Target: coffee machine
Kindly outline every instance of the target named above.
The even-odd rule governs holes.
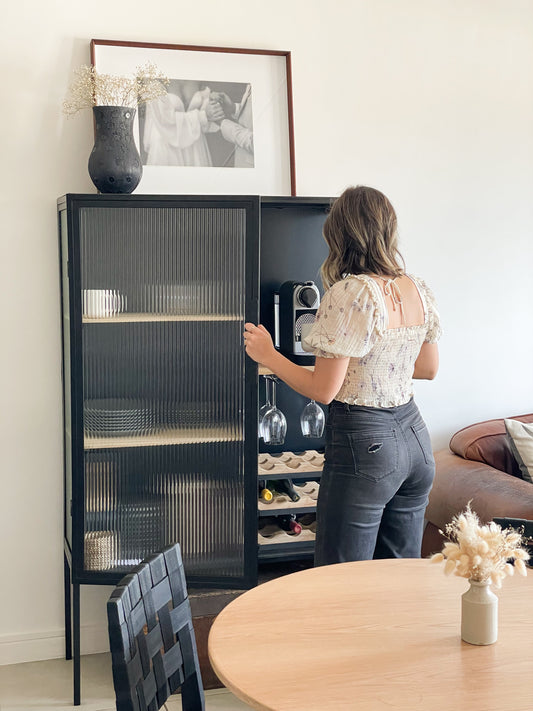
[[[314,356],[302,348],[302,330],[306,332],[315,320],[316,313],[320,304],[320,291],[313,281],[298,282],[294,281],[287,281],[280,285],[279,291],[274,294],[274,305],[275,345],[282,353],[296,362],[304,363]]]

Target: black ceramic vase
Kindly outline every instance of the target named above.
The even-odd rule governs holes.
[[[95,123],[95,143],[89,158],[88,167],[89,174],[94,184],[101,193],[116,193],[127,194],[132,192],[137,186],[142,176],[142,166],[138,150],[135,144],[133,134],[133,125],[136,109],[116,106],[94,106],[93,111]]]

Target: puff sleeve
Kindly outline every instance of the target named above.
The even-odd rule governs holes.
[[[435,297],[432,291],[422,279],[417,278],[417,281],[424,298],[427,311],[428,321],[428,326],[425,338],[425,342],[432,343],[436,343],[440,338],[442,334],[439,312],[437,306]]]
[[[376,295],[370,284],[363,277],[351,276],[333,285],[325,294],[322,300],[312,327],[304,339],[304,349],[316,356],[329,358],[334,357],[364,357],[383,334],[384,316],[378,306]]]

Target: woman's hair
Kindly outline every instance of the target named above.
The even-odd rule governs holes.
[[[386,196],[378,190],[363,186],[348,188],[334,201],[324,224],[323,233],[329,248],[329,253],[321,268],[321,275],[324,288],[328,288],[348,274],[373,274],[391,277],[395,277],[404,273],[404,261],[397,247],[397,220],[395,210]]]

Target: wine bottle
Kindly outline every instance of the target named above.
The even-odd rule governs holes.
[[[271,503],[274,497],[274,491],[269,485],[268,481],[265,486],[259,485],[259,499],[265,503]]]
[[[290,479],[279,479],[268,483],[273,486],[276,491],[280,493],[288,496],[292,502],[296,502],[300,500],[300,495],[296,491],[294,485]]]
[[[302,531],[302,527],[300,523],[296,520],[296,516],[293,514],[286,515],[282,515],[277,517],[277,522],[281,529],[285,531],[291,535],[299,535]]]

